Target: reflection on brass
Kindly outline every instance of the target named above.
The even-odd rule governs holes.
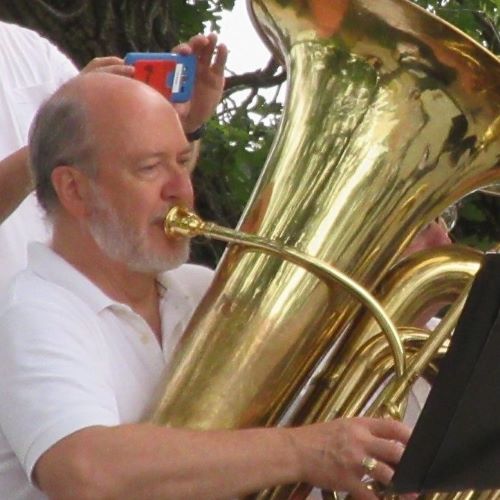
[[[267,44],[285,61],[289,77],[284,115],[271,152],[250,203],[240,223],[240,230],[308,255],[335,268],[372,293],[384,284],[388,273],[419,229],[439,215],[445,208],[472,191],[500,183],[499,145],[500,63],[497,58],[451,26],[405,0],[252,0],[249,5],[256,24]],[[333,345],[337,347],[330,366],[344,366],[342,355],[357,343],[360,349],[372,340],[379,349],[378,333],[364,334],[357,329],[362,322],[359,302],[339,286],[331,287],[306,270],[268,254],[256,253],[239,244],[231,244],[219,266],[214,283],[195,314],[175,354],[162,399],[155,414],[156,421],[167,425],[206,429],[274,425],[280,421],[324,353]],[[390,295],[410,322],[414,311],[409,303],[433,288],[416,280],[413,291],[406,286]],[[356,395],[332,395],[347,402],[345,408],[356,408]],[[261,498],[285,498],[277,491],[261,493]],[[374,364],[382,373],[386,365],[382,353]],[[379,406],[398,410],[391,398]],[[310,403],[311,413],[330,412]],[[300,408],[300,417],[309,420],[308,410]],[[337,415],[337,404],[326,403]],[[365,391],[356,382],[354,391]]]
[[[479,268],[482,254],[478,251],[457,245],[419,252],[402,261],[385,276],[383,284],[376,290],[376,294],[387,313],[397,325],[413,325],[435,303],[447,304],[456,300],[464,289],[470,282]],[[352,416],[360,413],[368,403],[375,389],[392,375],[392,367],[376,376],[374,371],[365,367],[366,358],[361,357],[362,351],[369,351],[366,355],[373,356],[372,348],[368,347],[370,340],[378,335],[377,343],[383,341],[379,334],[380,329],[368,314],[360,314],[350,329],[350,335],[342,347],[342,352],[331,361],[323,371],[322,376],[334,382],[327,389],[317,385],[306,399],[302,400],[290,422],[294,425],[329,420],[338,416]],[[407,370],[405,374],[406,390],[420,373],[416,373],[410,378]],[[393,407],[404,403],[399,400],[385,403]]]
[[[164,228],[167,236],[178,236],[191,237],[202,235],[228,242],[240,244],[249,249],[259,250],[300,266],[332,286],[336,283],[341,285],[346,289],[366,307],[376,320],[392,350],[393,360],[393,365],[398,376],[403,376],[405,362],[403,348],[396,328],[376,299],[362,287],[338,270],[315,258],[302,253],[293,248],[289,248],[273,241],[269,241],[254,235],[240,232],[223,227],[216,224],[203,221],[194,213],[182,207],[175,206],[165,216]]]
[[[500,184],[495,184],[482,189],[480,190],[486,194],[489,194],[495,196],[500,196]]]

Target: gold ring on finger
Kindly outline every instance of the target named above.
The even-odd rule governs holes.
[[[367,456],[362,459],[361,464],[364,469],[369,473],[371,473],[376,467],[378,463],[376,459],[372,457]]]

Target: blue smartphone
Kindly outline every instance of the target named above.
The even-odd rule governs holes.
[[[144,82],[156,89],[170,101],[176,103],[185,102],[191,99],[195,80],[196,70],[196,57],[193,55],[184,55],[172,53],[162,53],[135,52],[126,54],[124,63],[135,66],[134,78]]]

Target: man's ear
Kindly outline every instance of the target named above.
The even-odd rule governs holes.
[[[72,166],[63,165],[53,169],[51,176],[51,180],[58,197],[60,203],[68,213],[78,218],[83,217],[88,214],[89,185],[90,181],[88,177],[78,169]]]

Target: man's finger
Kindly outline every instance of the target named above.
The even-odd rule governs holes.
[[[173,48],[170,52],[184,55],[188,55],[192,53],[193,51],[192,47],[187,43],[181,43]]]
[[[220,44],[217,48],[216,56],[212,67],[213,71],[221,75],[225,72],[224,71],[228,56],[228,49],[224,44]]]
[[[371,471],[366,474],[376,481],[381,483],[387,486],[390,482],[394,473],[393,469],[382,461],[377,461],[375,468]]]
[[[124,65],[124,60],[116,56],[107,56],[105,57],[97,57],[93,59],[85,66],[84,70],[92,70],[103,67],[113,65]]]
[[[204,45],[200,48],[199,53],[199,59],[202,64],[210,65],[214,52],[217,42],[217,37],[215,34],[211,33],[209,36],[205,37],[205,41]]]
[[[376,438],[369,444],[368,451],[369,455],[388,463],[395,464],[399,463],[404,451],[404,445],[397,441],[380,438]]]
[[[367,419],[369,429],[375,436],[387,439],[396,440],[404,444],[408,443],[411,433],[411,429],[401,422],[391,419],[371,419]]]
[[[122,76],[133,76],[135,69],[133,66],[125,65],[111,65],[113,66],[108,66],[102,67],[95,69],[95,71],[104,72]]]
[[[188,43],[193,53],[197,55],[197,56],[201,56],[206,47],[210,44],[210,39],[204,35],[198,34],[191,37]]]

